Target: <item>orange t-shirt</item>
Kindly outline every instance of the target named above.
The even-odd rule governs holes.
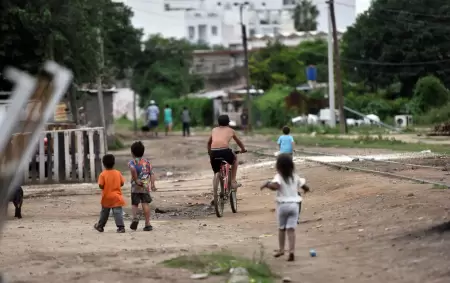
[[[126,182],[120,171],[113,169],[109,170],[104,170],[99,176],[98,180],[98,184],[103,186],[101,203],[102,207],[108,208],[119,207],[125,206],[125,202],[123,197],[121,187]]]

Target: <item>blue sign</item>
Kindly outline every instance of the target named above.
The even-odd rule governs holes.
[[[307,81],[317,81],[317,68],[313,65],[311,65],[306,68],[306,75]]]

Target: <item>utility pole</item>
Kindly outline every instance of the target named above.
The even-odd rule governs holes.
[[[339,121],[340,129],[341,134],[347,134],[347,129],[344,108],[344,102],[341,71],[340,63],[339,44],[337,36],[336,20],[335,13],[334,4],[334,0],[328,0],[329,8],[333,30],[334,51],[335,71],[336,78],[338,90],[339,117]]]
[[[137,119],[137,95],[135,91],[133,89],[133,123],[134,133],[136,137],[138,132]]]
[[[249,132],[253,132],[252,121],[253,121],[252,116],[252,107],[250,89],[250,72],[249,65],[247,37],[246,26],[244,23],[243,18],[243,10],[245,6],[249,5],[249,2],[244,2],[242,3],[234,3],[235,6],[239,6],[241,31],[242,41],[244,52],[244,62],[246,82],[246,105],[248,116],[248,128]]]
[[[333,30],[330,10],[328,10],[328,22],[329,26],[328,31],[328,90],[329,102],[330,122],[330,126],[334,128],[336,127],[335,103],[335,92],[334,69],[333,54],[334,50],[333,45]]]
[[[102,125],[104,129],[104,136],[105,150],[107,153],[108,149],[108,145],[107,140],[108,133],[106,125],[105,115],[104,108],[103,92],[102,81],[102,77],[104,69],[104,47],[101,29],[100,26],[97,30],[98,34],[98,40],[100,53],[99,56],[99,69],[97,79],[97,89],[99,108]]]

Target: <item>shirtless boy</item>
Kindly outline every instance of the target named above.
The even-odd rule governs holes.
[[[208,145],[207,147],[210,158],[212,169],[215,173],[219,172],[221,163],[215,158],[223,158],[227,162],[232,165],[232,170],[231,174],[232,182],[232,188],[237,190],[238,184],[236,178],[238,166],[237,158],[233,151],[229,147],[229,142],[233,139],[237,144],[240,148],[242,152],[246,152],[244,145],[236,135],[235,131],[228,126],[230,121],[228,115],[220,115],[218,118],[218,124],[219,126],[212,129],[211,135],[208,141]]]

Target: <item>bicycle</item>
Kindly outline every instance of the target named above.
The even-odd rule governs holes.
[[[213,182],[214,204],[216,215],[219,218],[223,216],[223,212],[225,203],[229,197],[232,212],[237,214],[237,197],[235,189],[231,189],[232,185],[232,179],[230,173],[232,165],[228,163],[222,158],[216,158],[216,160],[221,160],[222,163],[220,167],[220,171],[214,175]],[[243,152],[240,151],[234,151],[235,154],[239,154]]]

